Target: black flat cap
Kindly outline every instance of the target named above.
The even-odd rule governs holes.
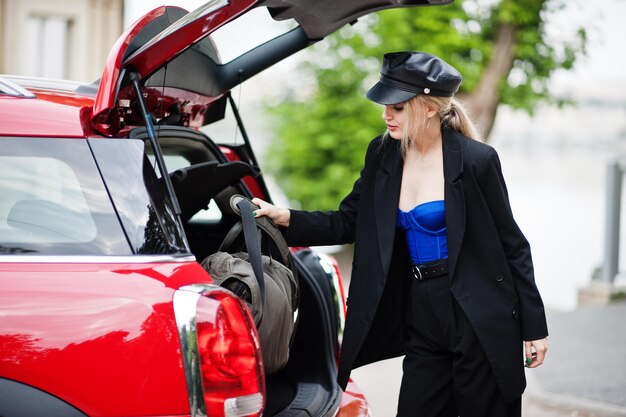
[[[379,104],[393,104],[405,102],[419,94],[434,96],[450,97],[457,92],[462,81],[462,76],[455,68],[436,56],[422,52],[396,52],[384,54],[380,79],[366,94],[367,98]]]

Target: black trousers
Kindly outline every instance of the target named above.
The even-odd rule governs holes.
[[[451,293],[448,275],[418,282],[409,271],[411,283],[407,301],[406,354],[403,364],[403,377],[400,392],[397,417],[521,417],[521,398],[509,404],[502,397],[485,354],[470,324]]]

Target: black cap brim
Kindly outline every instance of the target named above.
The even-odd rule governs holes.
[[[405,102],[411,99],[417,95],[417,93],[403,90],[388,86],[379,81],[371,89],[367,91],[366,96],[368,99],[374,102],[385,105],[396,104]]]

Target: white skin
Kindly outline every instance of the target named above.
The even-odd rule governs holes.
[[[444,199],[444,185],[442,140],[439,117],[437,109],[424,105],[421,123],[416,124],[412,137],[418,137],[417,133],[421,130],[420,141],[412,141],[404,160],[403,175],[399,204],[399,208],[404,211],[408,211],[416,206],[425,202]],[[387,126],[387,130],[390,137],[399,141],[403,136],[405,118],[404,103],[384,105],[382,117]],[[278,207],[254,197],[253,202],[260,207],[255,212],[255,216],[266,216],[278,226],[288,227],[290,220],[290,212],[288,208]],[[530,363],[526,362],[526,366],[534,369],[543,363],[548,347],[547,337],[539,340],[525,341],[525,358],[530,359]]]

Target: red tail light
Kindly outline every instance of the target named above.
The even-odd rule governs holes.
[[[228,293],[221,291],[216,291],[198,299],[196,307],[196,322],[199,362],[204,400],[208,416],[225,417],[255,417],[263,415],[265,386],[259,341],[252,317],[242,301]]]
[[[182,360],[186,379],[191,417],[259,417],[263,414],[265,398],[265,378],[259,341],[253,319],[248,309],[242,301],[227,290],[211,284],[194,284],[179,288],[174,292],[173,306],[180,339]]]

